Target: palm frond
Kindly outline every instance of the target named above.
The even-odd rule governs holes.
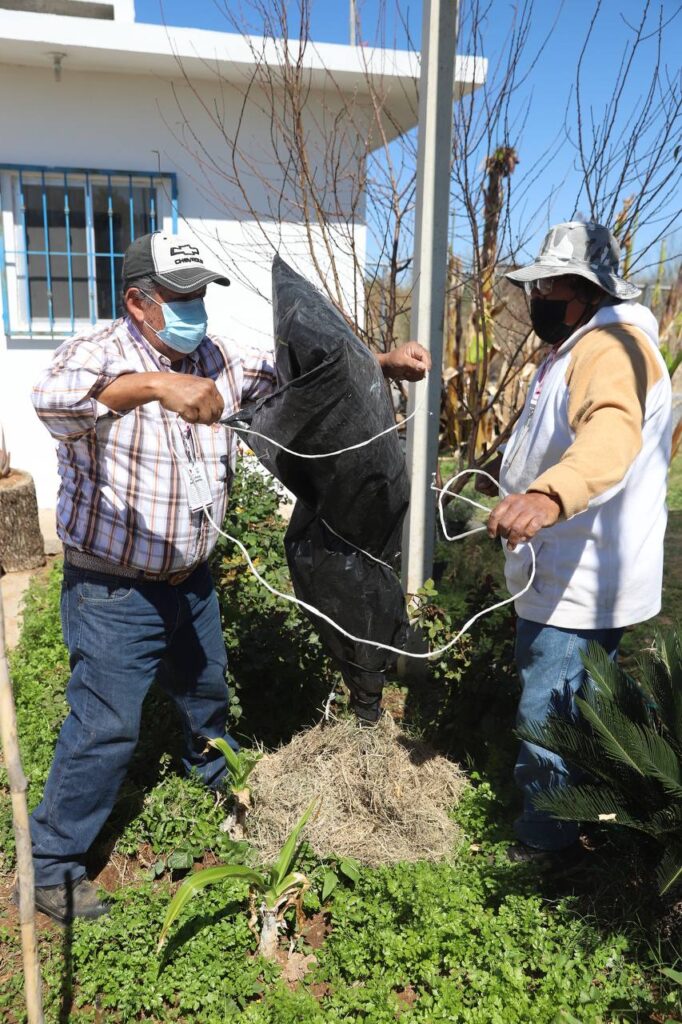
[[[632,741],[635,726],[608,700],[604,700],[595,695],[576,698],[576,704],[582,714],[600,738],[603,746],[604,753],[618,763],[623,765],[645,778],[646,770],[634,757]]]
[[[648,831],[657,838],[663,839],[667,836],[675,833],[679,831],[682,835],[682,806],[678,804],[670,804],[659,809],[649,817],[646,823]]]
[[[545,811],[558,819],[577,821],[609,822],[644,831],[647,829],[630,812],[615,793],[605,786],[585,785],[577,786],[568,785],[552,787],[533,798],[535,809]]]
[[[638,760],[645,765],[647,772],[661,784],[666,793],[682,800],[682,763],[675,751],[666,740],[651,728],[644,728],[636,725],[633,730],[633,741],[637,743],[638,751]]]
[[[607,697],[614,697],[618,684],[618,677],[619,669],[603,647],[598,643],[590,641],[586,652],[580,654],[584,667],[597,690]]]
[[[553,752],[588,775],[584,784],[557,786],[534,797],[535,806],[562,820],[612,822],[643,833],[660,843],[666,852],[658,873],[662,892],[682,883],[682,637],[672,632],[658,635],[654,649],[643,652],[634,678],[616,667],[601,648],[591,646],[583,659],[590,678],[575,701],[579,714],[573,719],[552,715],[547,721],[527,723],[516,731],[522,739]]]
[[[557,754],[572,766],[607,782],[617,782],[620,776],[617,768],[612,762],[605,759],[601,745],[595,740],[590,727],[583,722],[574,722],[553,716],[544,722],[528,722],[515,728],[515,733],[520,739]]]
[[[682,752],[682,651],[679,637],[672,631],[658,633],[651,658],[652,670],[648,678],[657,707],[662,726],[669,735],[680,752]]]
[[[671,890],[682,883],[682,845],[675,844],[669,846],[666,850],[657,869],[657,878],[660,894],[664,895]]]

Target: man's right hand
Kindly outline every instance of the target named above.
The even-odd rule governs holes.
[[[224,410],[224,402],[215,384],[211,379],[197,377],[188,374],[172,373],[158,373],[157,389],[158,400],[165,409],[177,413],[185,420],[190,423],[212,424],[220,420]]]

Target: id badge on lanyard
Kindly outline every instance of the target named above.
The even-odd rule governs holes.
[[[557,348],[553,348],[542,364],[531,398],[527,417],[524,425],[506,463],[506,468],[509,469],[521,450],[529,433],[533,418],[547,377],[557,355]]]
[[[187,460],[182,466],[186,487],[189,507],[191,512],[197,512],[212,506],[212,496],[205,468],[202,462],[197,459],[192,430],[190,425],[179,425],[180,434]]]

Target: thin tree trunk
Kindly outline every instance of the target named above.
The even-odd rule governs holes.
[[[0,567],[6,572],[22,571],[36,568],[45,564],[44,543],[39,524],[39,516],[34,483],[30,474],[19,470],[12,470],[8,476],[0,479]]]
[[[0,596],[0,732],[5,763],[11,793],[19,888],[19,913],[24,970],[26,1004],[29,1024],[43,1024],[41,979],[35,928],[34,877],[26,795],[27,782],[22,769],[18,743],[15,707],[6,653],[3,604]]]

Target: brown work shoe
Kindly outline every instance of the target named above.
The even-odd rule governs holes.
[[[61,885],[42,887],[35,886],[35,905],[37,909],[60,924],[70,924],[76,918],[91,920],[101,917],[109,912],[109,905],[98,898],[97,887],[82,876],[73,882],[69,881]],[[18,886],[14,898],[18,903]]]

